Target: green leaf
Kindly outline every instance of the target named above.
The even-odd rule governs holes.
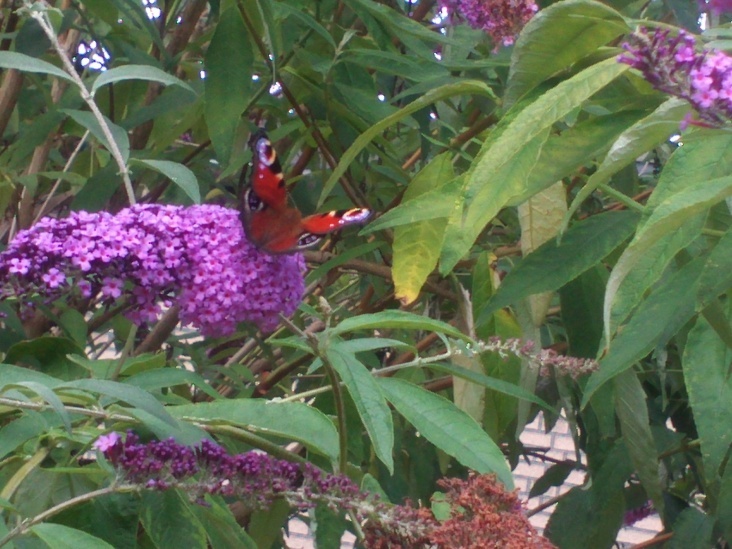
[[[59,397],[47,386],[44,384],[32,381],[16,382],[14,385],[20,387],[24,387],[31,390],[43,399],[48,404],[49,404],[59,417],[68,433],[71,433],[71,421],[70,416]],[[11,385],[7,387],[13,387]]]
[[[439,223],[440,218],[447,218],[453,210],[455,200],[459,197],[464,178],[462,175],[451,180],[446,181],[443,185],[402,203],[395,208],[385,213],[361,230],[360,235],[367,235],[379,230],[430,221]]]
[[[39,73],[48,74],[68,81],[73,82],[73,78],[63,70],[45,61],[21,53],[6,51],[0,52],[0,67],[11,69],[15,69],[26,72]]]
[[[658,285],[654,290],[640,305],[623,329],[618,332],[609,351],[601,360],[599,370],[593,373],[586,384],[581,407],[585,406],[600,386],[629,368],[636,362],[651,352],[664,337],[669,338],[694,315],[695,292],[690,290],[695,285],[703,266],[702,262],[690,262]]]
[[[458,366],[451,364],[432,364],[428,367],[434,370],[452,375],[503,394],[534,403],[550,412],[555,410],[543,400],[515,384],[499,379],[487,376],[483,374]]]
[[[556,546],[565,549],[608,548],[612,546],[622,524],[625,507],[625,501],[623,490],[626,481],[633,471],[623,442],[619,441],[611,448],[604,452],[602,464],[598,471],[592,471],[591,481],[584,486],[575,487],[562,497],[550,518],[544,533]]]
[[[132,64],[113,68],[101,73],[96,79],[93,84],[90,91],[93,96],[102,86],[121,81],[130,80],[141,80],[158,82],[164,85],[177,85],[195,94],[195,91],[187,83],[172,75],[154,66]]]
[[[173,427],[177,427],[178,425],[175,419],[169,415],[164,406],[150,394],[139,388],[116,382],[105,380],[83,379],[65,383],[57,387],[58,391],[74,389],[102,394],[113,399],[125,402],[150,414]]]
[[[507,189],[501,188],[502,181],[493,179],[493,175],[505,169],[507,173],[513,173],[509,166],[518,160],[523,164],[530,162],[533,155],[523,149],[530,147],[536,149],[545,139],[552,125],[567,115],[584,101],[611,82],[627,69],[613,58],[592,66],[552,88],[519,112],[497,138],[488,142],[478,156],[465,186],[461,200],[454,212],[444,240],[450,244],[449,248],[444,248],[440,262],[440,271],[443,275],[449,272],[469,250],[477,237],[483,229],[509,201],[513,197],[523,193],[527,179],[511,178],[513,186]],[[533,157],[532,169],[536,161]]]
[[[54,388],[64,383],[63,381],[33,369],[16,366],[12,364],[0,364],[0,390],[7,385],[30,381],[40,383],[50,388]]]
[[[424,316],[404,311],[394,310],[387,310],[377,313],[365,314],[345,319],[330,330],[331,334],[336,335],[359,330],[387,329],[391,328],[398,329],[425,330],[432,331],[460,339],[469,341],[471,339],[449,324]]]
[[[386,338],[360,338],[338,342],[338,345],[341,349],[350,353],[355,353],[372,351],[381,349],[394,348],[406,349],[411,350],[415,350],[414,346],[408,343],[398,340]]]
[[[191,508],[205,530],[212,548],[222,548],[257,549],[257,545],[242,526],[237,521],[230,508],[217,498],[206,496],[206,505],[196,505]]]
[[[657,185],[647,203],[646,219],[657,206],[677,193],[685,190],[690,180],[709,180],[729,174],[732,170],[732,136],[725,134],[720,135],[706,132],[696,132],[685,138],[683,146],[677,148],[665,164]],[[647,291],[660,277],[669,263],[681,249],[685,248],[699,236],[704,225],[706,213],[704,212],[695,216],[648,248],[635,266],[627,275],[616,295],[612,307],[610,318],[609,332],[613,333],[619,324],[625,320]]]
[[[544,80],[589,55],[618,36],[631,32],[622,15],[605,4],[586,0],[563,0],[540,10],[524,27],[518,38],[512,54],[510,71],[504,105],[510,107],[522,96]]]
[[[694,507],[688,507],[681,512],[673,524],[673,536],[669,543],[669,549],[687,549],[693,547],[714,547],[713,535],[714,523],[713,517]]]
[[[237,425],[254,432],[300,442],[315,451],[329,458],[333,462],[337,461],[339,452],[338,435],[332,421],[318,410],[304,404],[291,402],[269,402],[257,399],[239,399],[168,407],[168,411],[175,417],[185,421],[220,423]]]
[[[615,398],[615,406],[622,433],[629,455],[648,497],[653,501],[654,508],[663,516],[664,502],[659,470],[658,455],[651,430],[646,397],[640,382],[634,372],[627,370],[614,378]]]
[[[395,297],[408,304],[416,300],[423,285],[437,264],[442,246],[442,240],[448,219],[446,218],[419,222],[407,227],[398,227],[394,233],[392,275],[395,287]],[[407,204],[417,196],[425,196],[430,190],[442,188],[445,182],[453,180],[454,176],[451,155],[446,152],[431,160],[412,180],[403,197],[403,204]]]
[[[362,421],[368,433],[377,456],[392,475],[394,468],[393,456],[394,432],[392,415],[380,388],[373,376],[368,370],[352,353],[341,347],[339,342],[326,348],[326,358],[343,382],[355,404]]]
[[[689,110],[689,104],[685,101],[674,97],[669,99],[661,105],[652,113],[636,123],[616,139],[602,163],[582,188],[573,201],[566,216],[565,226],[580,206],[600,185],[608,182],[613,175],[636,160],[640,156],[658,144],[667,140],[674,131],[678,131],[679,125],[683,118]]]
[[[158,549],[168,549],[177,547],[189,549],[204,549],[208,548],[206,533],[204,528],[193,512],[191,503],[184,499],[183,494],[176,490],[167,490],[165,491],[147,491],[142,493],[142,505],[141,521],[148,536]]]
[[[621,284],[631,271],[641,260],[653,244],[664,238],[671,238],[674,232],[696,215],[706,211],[715,204],[732,195],[732,175],[711,180],[698,180],[687,184],[686,188],[660,203],[655,209],[645,224],[641,226],[633,240],[618,260],[611,274],[607,285],[604,308],[605,336],[609,343],[611,336],[611,314],[614,301]]]
[[[403,108],[372,126],[358,137],[341,157],[340,161],[324,184],[318,204],[319,207],[331,192],[339,179],[343,175],[350,165],[367,145],[387,128],[413,113],[437,102],[453,96],[475,94],[497,99],[492,89],[483,82],[475,80],[467,80],[456,83],[444,85],[429,91]]]
[[[148,392],[167,387],[172,387],[180,385],[192,385],[214,399],[221,398],[221,395],[215,390],[211,386],[202,376],[193,372],[180,368],[157,368],[152,370],[144,371],[135,374],[125,380],[125,384],[136,386],[141,388]],[[156,357],[148,357],[148,360],[156,358]],[[128,367],[122,371],[129,371]]]
[[[717,243],[707,258],[697,288],[697,310],[700,310],[710,302],[729,289],[732,285],[732,230],[728,229],[724,235]]]
[[[478,324],[483,323],[494,311],[537,293],[556,290],[597,264],[632,235],[640,216],[631,210],[599,214],[588,218],[574,225],[567,231],[559,244],[554,240],[549,241],[521,260],[503,281],[495,295],[480,314]],[[584,253],[576,253],[580,248]]]
[[[705,319],[699,318],[687,338],[682,359],[682,367],[690,405],[692,409],[700,443],[707,489],[712,502],[715,502],[720,481],[723,473],[721,469],[732,443],[732,434],[727,427],[732,421],[732,381],[727,372],[732,359],[732,351],[723,342]],[[728,472],[731,466],[727,465]]]
[[[574,463],[568,461],[554,464],[547,469],[542,476],[535,481],[532,486],[529,493],[529,499],[543,494],[552,487],[561,487],[567,478],[574,469]]]
[[[477,422],[445,398],[402,380],[395,378],[379,378],[378,382],[387,398],[402,415],[430,442],[465,466],[481,473],[495,473],[508,489],[513,489],[513,478],[501,450],[489,436],[485,433]]]
[[[26,411],[22,416],[4,425],[0,430],[0,459],[4,459],[9,454],[28,441],[37,437],[49,429],[49,424],[45,419],[43,414],[32,411]]]
[[[225,166],[229,162],[240,118],[250,99],[253,89],[252,80],[254,56],[247,29],[236,7],[231,7],[222,12],[204,59],[206,73],[205,86],[205,118],[209,134],[220,163]]]
[[[99,122],[91,112],[71,109],[61,109],[61,112],[68,115],[76,122],[90,131],[98,141],[102,143],[107,150],[111,150],[111,147],[105,135]],[[130,147],[127,132],[119,126],[113,123],[106,117],[103,117],[109,129],[125,163],[129,158]]]
[[[199,185],[195,173],[181,163],[164,160],[155,160],[133,159],[132,163],[141,164],[146,166],[166,176],[178,186],[196,204],[200,204],[201,200]]]
[[[593,358],[597,356],[603,332],[602,315],[602,307],[607,276],[607,270],[603,265],[598,264],[565,285],[560,290],[561,316],[566,332],[569,345],[568,355],[578,357]]]
[[[329,32],[316,20],[306,12],[282,2],[277,2],[273,5],[278,12],[286,17],[294,17],[318,34],[322,38],[336,51],[337,44]]]
[[[49,523],[40,523],[29,529],[52,549],[114,549],[113,546],[101,539],[82,531],[61,524]]]
[[[552,133],[544,145],[533,169],[527,181],[525,190],[508,201],[509,206],[520,204],[538,192],[552,185],[563,178],[572,175],[587,163],[588,159],[600,157],[605,154],[610,144],[624,131],[641,117],[645,111],[630,111],[626,112],[618,112],[605,116],[594,117],[576,124],[558,134]]]

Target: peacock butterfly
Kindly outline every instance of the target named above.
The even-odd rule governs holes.
[[[298,209],[291,206],[281,166],[276,153],[264,130],[260,130],[252,135],[249,143],[253,153],[253,164],[250,182],[242,195],[241,207],[243,222],[248,239],[258,247],[271,254],[290,253],[312,246],[318,242],[326,235],[349,225],[363,223],[370,217],[371,211],[364,208],[332,211],[303,217]]]

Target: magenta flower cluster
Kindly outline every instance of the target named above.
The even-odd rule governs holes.
[[[167,205],[135,205],[116,214],[76,212],[64,219],[44,218],[30,229],[20,232],[0,256],[0,300],[16,296],[25,310],[32,310],[34,297],[49,303],[69,292],[83,298],[98,298],[107,305],[124,298],[128,303],[127,316],[138,324],[154,322],[161,312],[161,306],[179,305],[181,322],[198,327],[203,335],[227,335],[235,330],[238,322],[253,322],[266,332],[276,328],[279,314],[291,315],[301,302],[304,291],[304,258],[299,254],[274,256],[260,251],[246,239],[237,211],[213,205],[186,207]]]
[[[532,0],[440,0],[440,7],[445,8],[451,17],[464,20],[474,29],[484,30],[491,36],[496,50],[502,45],[509,46],[513,44],[516,37],[538,10],[537,4]]]
[[[348,477],[324,473],[310,464],[303,465],[274,458],[263,452],[253,451],[235,455],[228,454],[225,449],[205,438],[197,447],[183,446],[172,439],[142,443],[134,432],[128,432],[124,440],[118,433],[113,432],[99,438],[94,444],[115,468],[124,482],[143,486],[148,489],[163,490],[174,488],[184,489],[195,501],[201,501],[206,494],[214,494],[239,497],[252,508],[268,508],[278,496],[287,499],[289,503],[300,509],[312,508],[320,499],[361,499],[365,497]]]
[[[618,61],[627,64],[640,71],[646,80],[657,89],[687,100],[697,112],[700,119],[709,124],[719,127],[732,119],[732,57],[720,51],[710,50],[697,51],[695,37],[682,30],[675,37],[667,30],[657,30],[653,33],[642,27],[638,32],[634,33],[623,46],[626,52],[618,57]]]
[[[732,13],[732,0],[699,0],[699,4],[701,11],[708,11],[714,14],[719,15],[723,13]]]

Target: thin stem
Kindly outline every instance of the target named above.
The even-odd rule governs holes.
[[[0,548],[13,539],[28,532],[31,527],[44,521],[74,506],[111,493],[128,492],[135,492],[141,489],[137,486],[118,486],[113,484],[108,487],[86,493],[68,500],[52,507],[45,511],[29,519],[23,521],[0,540]]]
[[[91,94],[76,71],[72,63],[66,54],[44,12],[38,11],[29,1],[25,0],[24,4],[30,15],[39,25],[47,36],[62,62],[66,71],[80,90],[81,97],[87,104],[99,124],[108,146],[110,152],[119,168],[130,205],[134,205],[136,203],[128,168],[120,150],[113,136],[110,128],[104,116],[96,104]],[[49,9],[47,4],[43,2],[44,8]]]
[[[605,184],[601,184],[598,188],[605,194],[617,200],[629,209],[643,213],[646,207],[638,203],[632,198],[620,192]]]
[[[339,461],[337,473],[341,473],[345,474],[347,470],[347,463],[348,443],[345,405],[342,392],[341,384],[335,371],[326,358],[327,357],[321,357],[323,361],[323,365],[327,373],[333,393],[335,407],[337,416],[339,440]]]
[[[44,202],[39,210],[34,222],[35,224],[43,216],[50,201],[59,187],[63,177],[58,177],[48,194]],[[63,173],[67,173],[90,133],[88,129],[82,137],[69,157],[62,171]]]
[[[138,327],[136,324],[132,324],[130,331],[115,368],[110,378],[113,382],[117,380],[125,362],[130,355],[134,345],[135,338],[137,334]]]

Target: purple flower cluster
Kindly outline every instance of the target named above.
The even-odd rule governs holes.
[[[640,71],[646,80],[657,89],[687,100],[697,112],[701,120],[715,126],[720,126],[732,120],[732,57],[720,51],[712,50],[696,51],[696,38],[683,30],[673,37],[668,30],[658,30],[651,32],[641,27],[623,46],[626,52],[618,57],[618,61],[627,64]]]
[[[348,480],[332,475],[324,476],[315,469],[303,469],[297,464],[283,460],[278,460],[260,452],[249,452],[231,456],[221,447],[208,440],[203,440],[198,447],[181,446],[172,439],[142,443],[134,433],[128,432],[123,442],[121,435],[114,432],[100,437],[94,444],[117,470],[125,482],[159,490],[178,488],[186,490],[198,501],[206,494],[235,495],[241,497],[253,507],[260,508],[269,506],[274,498],[296,492],[299,486],[306,483],[312,492],[336,495],[359,493],[357,487]]]
[[[732,0],[699,0],[699,4],[701,11],[708,11],[714,14],[719,15],[723,13],[728,13],[732,12]]]
[[[451,16],[463,19],[473,28],[484,30],[491,36],[496,50],[502,45],[509,46],[513,44],[516,37],[538,10],[537,4],[532,0],[440,0],[440,7],[445,8]]]
[[[651,502],[649,501],[639,507],[626,511],[623,522],[625,526],[632,526],[637,522],[646,518],[656,513],[656,511]]]
[[[227,335],[234,331],[239,321],[255,322],[264,332],[276,328],[279,313],[289,315],[298,307],[304,292],[304,260],[301,254],[274,256],[260,251],[246,239],[237,211],[210,205],[187,207],[164,205],[135,205],[116,214],[76,212],[64,219],[44,218],[30,229],[19,233],[0,256],[0,300],[17,296],[23,308],[32,310],[32,299],[39,298],[48,304],[68,292],[83,298],[99,297],[105,305],[124,297],[129,305],[127,316],[138,324],[154,322],[161,312],[161,306],[179,305],[181,322],[198,327],[203,335]]]
[[[228,454],[223,448],[208,440],[204,440],[196,447],[183,446],[172,439],[142,443],[134,433],[128,432],[124,439],[117,433],[113,432],[98,438],[94,445],[115,468],[122,482],[154,490],[180,489],[189,494],[194,501],[202,503],[206,494],[234,496],[250,510],[266,509],[277,499],[283,499],[296,509],[307,510],[321,503],[336,512],[353,512],[364,524],[388,537],[406,540],[422,537],[435,521],[423,518],[428,509],[415,510],[410,507],[398,506],[379,501],[378,496],[363,492],[346,476],[325,473],[308,463],[302,465],[274,458],[264,453],[255,451],[234,455]]]

